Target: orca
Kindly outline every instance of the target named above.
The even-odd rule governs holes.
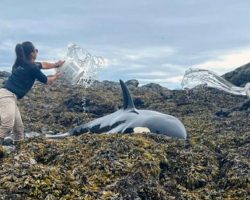
[[[133,100],[129,91],[125,83],[120,79],[120,84],[122,89],[123,97],[123,107],[115,112],[105,116],[96,119],[73,129],[67,133],[55,135],[46,135],[47,138],[61,138],[69,136],[76,136],[87,132],[92,133],[132,133],[135,128],[139,127],[143,127],[148,129],[152,133],[160,134],[172,137],[183,139],[187,139],[187,133],[184,126],[181,121],[177,118],[173,116],[150,110],[142,110],[136,109]]]

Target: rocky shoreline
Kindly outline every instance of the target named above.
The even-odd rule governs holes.
[[[136,107],[143,109],[151,109],[178,117],[184,124],[189,135],[188,141],[184,141],[153,134],[84,134],[78,137],[73,137],[60,140],[50,140],[40,137],[23,142],[20,148],[8,155],[0,146],[0,199],[140,199],[249,199],[250,151],[250,106],[243,109],[231,109],[247,100],[247,97],[231,95],[214,89],[204,88],[196,88],[188,92],[180,90],[170,90],[154,83],[139,87],[137,80],[132,80],[127,83],[134,98]],[[26,132],[53,133],[65,132],[76,126],[119,109],[122,105],[121,91],[118,83],[109,81],[95,82],[92,87],[85,89],[79,86],[70,86],[61,81],[51,86],[35,85],[31,92],[23,99],[19,103]],[[231,110],[227,115],[219,115],[215,114],[225,110]],[[0,79],[0,83],[7,77],[2,75]]]

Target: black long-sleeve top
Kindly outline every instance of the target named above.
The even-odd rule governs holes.
[[[4,84],[3,88],[5,88],[14,93],[17,97],[19,99],[23,98],[28,92],[32,87],[36,79],[41,82],[45,84],[47,83],[47,77],[41,72],[42,64],[38,62],[37,62],[33,64],[28,64],[24,66],[18,66],[12,73],[8,79]]]

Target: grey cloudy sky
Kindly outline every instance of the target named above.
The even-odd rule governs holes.
[[[107,61],[107,66],[98,72],[100,80],[138,79],[141,84],[152,82],[158,83],[169,88],[180,88],[181,79],[187,69],[191,67],[196,67],[210,69],[220,74],[224,73],[249,62],[250,58],[250,28],[249,24],[250,14],[250,0],[220,0],[216,1],[206,0],[99,0],[53,0],[34,1],[28,0],[1,0],[0,9],[0,70],[9,70],[15,58],[14,48],[17,43],[29,40],[33,42],[39,50],[39,60],[58,60],[66,53],[67,45],[73,42],[88,50],[90,53],[104,57]]]

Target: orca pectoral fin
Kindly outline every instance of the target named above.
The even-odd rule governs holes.
[[[117,126],[107,132],[108,133],[122,133],[123,127],[124,129],[124,124],[121,124]]]

